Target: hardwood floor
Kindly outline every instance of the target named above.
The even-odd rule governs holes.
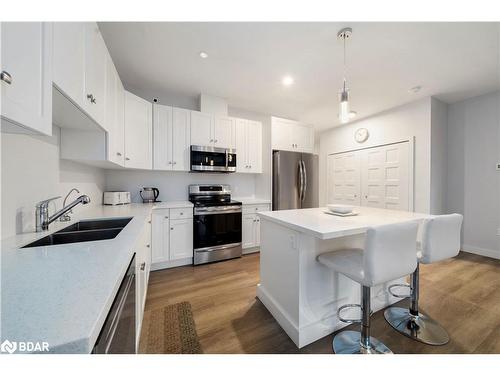
[[[332,353],[331,343],[333,335],[325,337],[299,350],[263,305],[256,297],[256,286],[259,281],[259,254],[251,254],[235,260],[194,267],[188,266],[173,269],[151,272],[146,305],[146,311],[177,302],[186,301],[191,303],[197,330],[204,353]],[[500,353],[500,261],[462,252],[458,257],[435,264],[421,266],[421,295],[420,302],[421,310],[440,322],[450,334],[450,341],[447,345],[435,347],[408,339],[395,331],[385,322],[382,310],[372,315],[372,335],[380,339],[396,353]],[[397,305],[406,305],[407,301],[402,301]],[[346,329],[359,329],[357,325]]]

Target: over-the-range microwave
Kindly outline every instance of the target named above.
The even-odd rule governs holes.
[[[236,167],[237,157],[235,149],[221,148],[215,147],[191,145],[190,160],[191,165],[190,170],[193,172],[210,172],[229,173],[236,172]]]

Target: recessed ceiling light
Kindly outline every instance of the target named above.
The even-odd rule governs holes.
[[[289,76],[284,76],[282,80],[282,84],[285,86],[289,86],[293,84],[294,82],[294,81],[293,77]]]
[[[353,118],[356,117],[357,113],[356,111],[355,111],[350,111],[348,116],[350,120],[351,119]]]
[[[411,88],[407,91],[410,93],[413,93],[414,94],[419,92],[422,88],[422,86],[415,86]]]
[[[206,52],[202,51],[199,53],[199,56],[203,59],[205,59],[209,56],[208,55]]]

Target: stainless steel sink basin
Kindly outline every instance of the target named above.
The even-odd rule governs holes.
[[[121,219],[114,219],[96,220],[80,221],[52,234],[24,246],[21,248],[26,248],[64,244],[84,242],[114,239],[130,221],[133,218],[123,218]]]
[[[100,229],[108,229],[123,228],[130,222],[132,218],[122,218],[118,219],[112,219],[94,220],[90,220],[80,221],[69,226],[55,233],[73,232],[78,231],[84,231]]]

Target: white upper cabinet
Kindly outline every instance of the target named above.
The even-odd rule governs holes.
[[[148,169],[152,169],[152,104],[137,96],[126,91],[125,94],[125,167],[129,168]]]
[[[235,119],[223,116],[215,116],[212,114],[195,111],[191,111],[191,145],[218,147],[225,148],[235,148]]]
[[[1,22],[1,62],[0,71],[2,131],[11,132],[23,132],[47,135],[52,135],[52,50],[53,40],[51,23],[35,22]]]
[[[108,52],[106,46],[96,23],[67,22],[65,23],[53,23],[54,27],[54,83],[58,90],[73,102],[103,128],[107,130],[106,115],[106,77]],[[74,124],[60,123],[61,127],[75,127]],[[70,122],[71,118],[63,117],[64,122]]]
[[[190,110],[155,104],[153,107],[153,148],[154,152],[153,159],[153,165],[154,169],[165,170],[189,171],[190,127]]]
[[[235,136],[235,123],[233,118],[216,116],[214,121],[213,138],[213,143],[215,147],[230,148],[235,148],[234,134]]]
[[[260,122],[242,119],[235,119],[235,144],[237,156],[237,172],[244,173],[262,173],[262,125]]]
[[[105,110],[105,128],[107,129],[108,147],[108,160],[119,165],[124,166],[124,144],[125,140],[124,127],[124,90],[117,72],[110,56],[107,53],[106,66],[106,92],[105,101],[106,105]]]
[[[191,144],[199,146],[214,146],[213,130],[214,118],[213,114],[204,113],[196,111],[191,111]]]
[[[54,85],[75,103],[83,108],[84,104],[85,78],[85,24],[80,22],[53,22],[54,34],[54,50],[53,81]]]
[[[106,59],[107,51],[106,46],[96,23],[87,23],[85,27],[85,64],[86,68],[85,73],[85,107],[88,113],[92,116],[94,120],[107,130],[104,122],[105,114],[105,93],[106,71]]]
[[[310,153],[314,153],[314,130],[312,126],[300,123],[296,121],[274,117],[272,117],[272,148],[275,150],[280,150]]]

